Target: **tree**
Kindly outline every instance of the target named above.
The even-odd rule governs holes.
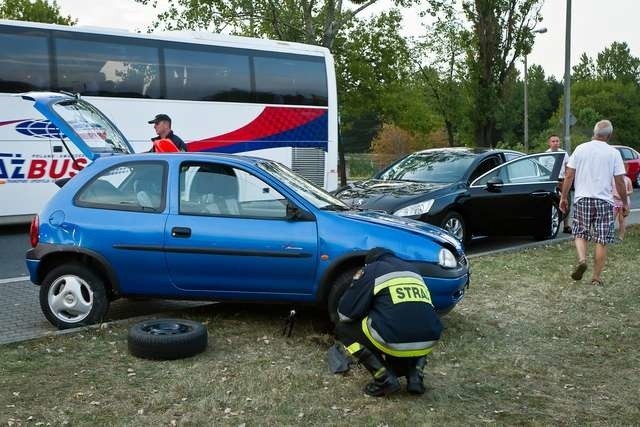
[[[58,5],[55,0],[51,4],[45,0],[4,0],[0,2],[0,18],[17,20],[59,24],[64,25],[73,25],[78,22],[70,16],[62,16]]]
[[[433,2],[427,10],[427,14],[435,17],[435,22],[427,27],[427,32],[423,40],[416,45],[417,55],[416,65],[420,72],[418,76],[424,83],[425,100],[434,105],[443,122],[449,146],[457,145],[457,136],[460,123],[465,115],[462,110],[465,100],[463,81],[466,77],[466,71],[464,67],[464,49],[462,39],[463,26],[455,7],[455,0],[446,0],[441,2]]]
[[[579,60],[579,63],[573,67],[573,73],[570,79],[575,82],[585,80],[590,80],[594,79],[596,75],[595,66],[592,59],[585,53],[582,53]]]
[[[279,40],[294,41],[323,46],[331,49],[339,32],[354,18],[364,10],[379,0],[352,0],[354,8],[345,8],[342,0],[285,0],[281,1],[269,0],[174,0],[169,3],[169,8],[159,14],[153,26],[168,29],[204,29],[216,32],[228,30],[235,34],[257,37],[266,37]],[[395,0],[396,5],[405,6],[410,4],[415,0]],[[150,0],[135,0],[145,5],[150,3],[157,8],[157,2]]]
[[[474,100],[474,113],[472,119],[474,123],[475,144],[479,146],[493,146],[500,138],[498,132],[496,114],[500,109],[504,101],[506,84],[513,74],[515,61],[524,54],[529,53],[533,44],[533,28],[541,19],[540,12],[542,0],[466,0],[462,2],[464,12],[472,27],[466,34],[467,57]]]
[[[367,20],[355,20],[337,37],[334,47],[343,140],[347,151],[362,151],[368,149],[371,140],[383,122],[392,123],[406,130],[422,134],[433,131],[435,119],[420,93],[422,88],[417,86],[411,77],[411,54],[406,40],[399,34],[402,18],[398,10],[392,10]]]
[[[605,80],[617,80],[623,82],[631,82],[640,83],[640,59],[632,56],[629,48],[626,42],[613,42],[609,47],[605,48],[602,52],[598,53],[596,61],[598,78]]]

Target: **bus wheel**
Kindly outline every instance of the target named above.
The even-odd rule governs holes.
[[[108,310],[109,302],[103,280],[92,271],[81,264],[72,263],[57,267],[49,272],[45,277],[41,286],[39,296],[41,308],[45,316],[52,324],[60,329],[65,329],[89,325],[102,321]]]

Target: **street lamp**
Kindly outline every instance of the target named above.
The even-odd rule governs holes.
[[[528,127],[528,72],[527,55],[525,52],[524,59],[524,145],[525,153],[528,153],[529,146],[528,137],[529,130]],[[547,33],[547,27],[543,27],[538,29],[532,30],[532,33]]]

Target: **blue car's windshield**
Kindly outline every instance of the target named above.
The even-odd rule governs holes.
[[[306,200],[318,208],[330,210],[351,210],[345,203],[323,190],[317,187],[313,184],[279,163],[265,161],[256,164],[262,169],[286,184]]]
[[[379,178],[385,180],[394,180],[439,183],[451,183],[460,181],[476,157],[474,153],[463,151],[442,150],[438,151],[418,153],[410,155],[403,159],[380,174]]]

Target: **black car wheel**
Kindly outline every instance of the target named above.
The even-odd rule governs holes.
[[[463,243],[467,243],[468,237],[466,231],[466,225],[463,217],[459,213],[452,211],[447,214],[442,221],[440,227],[447,231],[454,236]]]
[[[534,236],[537,240],[541,240],[552,239],[556,237],[559,231],[562,221],[562,217],[557,203],[553,202],[550,211],[550,223],[549,227],[544,234],[539,234]]]
[[[635,184],[634,182],[636,188],[640,187],[640,170],[636,176],[636,177]]]
[[[39,297],[41,308],[45,316],[52,324],[60,329],[65,329],[89,325],[102,321],[108,310],[109,302],[105,286],[102,279],[91,270],[83,265],[73,263],[60,266],[50,271],[45,277],[40,288]]]
[[[339,321],[338,314],[338,307],[340,300],[344,293],[351,284],[355,273],[361,267],[353,267],[346,270],[336,278],[329,294],[327,307],[330,320],[335,324]]]
[[[208,333],[206,327],[198,322],[180,319],[155,319],[141,322],[134,325],[129,329],[127,339],[129,352],[136,357],[157,360],[169,360],[190,357],[202,352],[206,349],[208,341]]]

